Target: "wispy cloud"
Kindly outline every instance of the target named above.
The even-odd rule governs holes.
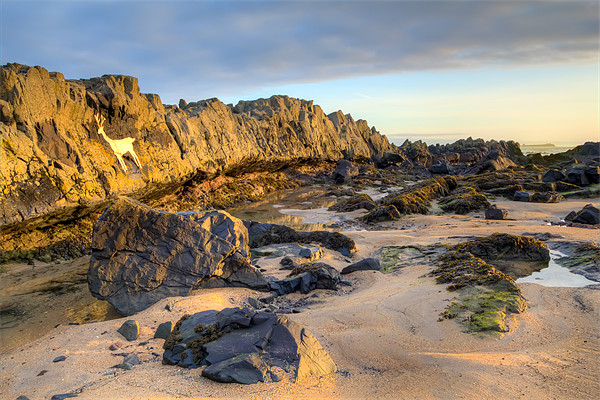
[[[575,2],[399,1],[282,1],[118,2],[108,1],[54,2],[2,1],[2,63],[17,62],[42,65],[60,71],[73,78],[94,76],[106,73],[125,73],[140,77],[145,90],[157,92],[164,96],[174,91],[184,96],[199,98],[232,94],[263,86],[304,82],[316,82],[355,76],[383,74],[422,70],[468,68],[495,65],[515,66],[548,63],[594,62],[598,56],[598,2]]]

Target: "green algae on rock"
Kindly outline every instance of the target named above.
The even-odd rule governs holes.
[[[550,261],[550,255],[549,250],[546,244],[539,240],[531,237],[514,235],[502,233],[495,233],[485,237],[475,239],[455,245],[452,249],[458,252],[468,252],[489,262],[496,260],[511,260],[534,261]]]

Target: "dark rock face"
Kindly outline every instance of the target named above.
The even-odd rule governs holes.
[[[173,324],[169,321],[170,322],[165,322],[160,324],[157,328],[153,338],[159,338],[164,339],[166,340],[170,335],[173,328]]]
[[[506,210],[499,208],[494,204],[487,208],[485,212],[485,217],[486,219],[495,220],[503,220],[507,218],[508,213]]]
[[[599,209],[591,204],[588,204],[581,210],[575,214],[572,218],[572,222],[576,223],[594,225],[600,224],[600,209]],[[571,214],[564,219],[570,216]]]
[[[339,160],[334,171],[333,170],[332,176],[333,180],[338,184],[347,183],[351,181],[351,179],[359,174],[359,169],[354,165],[350,161],[342,159],[343,160]]]
[[[261,223],[253,221],[243,221],[248,230],[250,247],[255,248],[265,246],[271,244],[294,243],[302,243],[307,244],[314,243],[318,243],[322,246],[339,252],[348,257],[356,251],[356,245],[352,239],[344,235],[337,232],[319,231],[297,231],[292,228],[282,225],[266,223]]]
[[[316,289],[326,289],[335,290],[339,289],[341,279],[340,274],[336,269],[324,263],[317,262],[302,265],[293,270],[289,277],[284,279],[270,282],[270,289],[279,295],[283,295],[299,291],[304,294]]]
[[[165,343],[163,363],[193,368],[203,365],[209,365],[201,372],[204,377],[221,382],[231,382],[250,384],[264,380],[274,366],[284,370],[294,382],[310,376],[320,376],[337,371],[335,363],[310,332],[286,317],[264,312],[257,312],[247,309],[232,308],[218,312],[211,310],[185,317],[177,323],[172,335]]]
[[[347,274],[352,273],[357,271],[374,270],[380,270],[380,264],[378,260],[373,258],[368,258],[360,261],[356,263],[349,265],[342,269],[341,274]]]
[[[482,159],[465,170],[463,174],[481,174],[487,172],[504,170],[510,167],[514,167],[517,165],[511,159],[507,157],[496,151],[491,151]]]
[[[215,276],[251,276],[250,283],[259,284],[257,289],[267,289],[266,279],[250,265],[247,232],[242,222],[226,213],[218,212],[179,215],[156,210],[127,198],[121,198],[105,210],[94,227],[88,282],[90,290],[95,297],[109,301],[122,315],[130,315],[146,308],[164,297],[188,295],[191,289],[203,279]]]
[[[566,179],[566,175],[561,171],[554,169],[550,169],[543,175],[542,180],[542,182],[548,182],[553,183],[558,181],[562,181]]]
[[[513,195],[512,196],[512,200],[517,201],[528,202],[530,199],[531,195],[532,194],[527,192],[521,191],[515,191]]]
[[[170,185],[178,185],[195,175],[209,177],[228,172],[268,170],[311,159],[336,161],[349,154],[358,159],[381,157],[387,152],[394,152],[396,147],[363,120],[355,121],[351,116],[338,113],[327,115],[314,102],[280,96],[239,103],[232,108],[215,99],[174,106],[164,106],[158,95],[141,93],[137,79],[129,76],[113,75],[81,80],[66,80],[61,73],[49,73],[45,68],[13,64],[0,67],[0,130],[3,140],[0,156],[4,165],[0,172],[0,191],[5,196],[0,204],[0,225],[18,224],[53,212],[56,219],[72,218],[75,211],[84,212],[93,206],[97,207],[115,194],[147,194]],[[113,142],[128,138],[131,143],[131,151],[124,155],[117,154],[107,138]],[[104,134],[100,133],[101,121]]]

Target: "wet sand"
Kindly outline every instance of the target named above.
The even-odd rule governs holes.
[[[258,398],[263,399],[385,398],[394,399],[512,399],[519,398],[594,399],[600,391],[600,345],[598,288],[553,288],[526,282],[520,286],[530,305],[527,313],[510,316],[508,333],[501,336],[478,337],[461,332],[461,327],[453,320],[438,321],[439,315],[455,295],[426,275],[432,265],[415,264],[390,274],[368,271],[348,275],[354,286],[341,292],[316,291],[315,303],[290,318],[304,325],[316,336],[338,365],[339,373],[302,382],[259,383],[255,385],[219,384],[201,377],[201,371],[161,365],[162,346],[163,339],[151,339],[155,329],[163,321],[177,321],[182,314],[247,304],[247,296],[260,297],[260,293],[245,289],[210,289],[186,298],[165,299],[133,317],[141,323],[142,333],[139,339],[112,353],[108,348],[115,341],[127,342],[115,331],[127,318],[76,326],[60,326],[38,340],[3,353],[1,358],[2,374],[0,389],[3,398],[12,399],[24,394],[32,399],[49,399],[53,394],[77,391],[83,399]],[[360,260],[386,245],[453,243],[470,236],[482,236],[497,232],[520,234],[548,232],[564,236],[562,240],[599,241],[599,230],[546,225],[591,202],[587,200],[570,200],[554,204],[540,204],[497,201],[498,205],[509,210],[509,221],[487,221],[474,215],[463,216],[453,215],[407,216],[398,221],[382,224],[389,230],[344,232],[357,242],[358,251],[352,260]],[[128,371],[109,369],[123,359],[116,354],[136,352],[143,363]],[[328,258],[336,269],[343,267],[343,257],[329,253]],[[66,361],[52,364],[52,358],[66,354]],[[172,313],[164,308],[170,300],[175,301]]]

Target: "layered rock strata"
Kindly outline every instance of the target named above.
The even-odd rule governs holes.
[[[97,78],[67,81],[62,74],[19,64],[0,66],[0,131],[2,138],[1,148],[0,189],[4,200],[0,204],[0,226],[22,225],[50,213],[54,215],[53,221],[72,218],[115,195],[128,194],[140,197],[177,185],[192,177],[198,179],[209,178],[223,173],[230,174],[262,170],[272,170],[308,160],[369,159],[395,150],[393,145],[366,122],[338,112],[327,115],[314,102],[280,96],[239,103],[235,106],[228,106],[216,99],[188,103],[182,102],[180,107],[163,105],[158,95],[141,93],[137,79],[129,76],[107,75]]]

